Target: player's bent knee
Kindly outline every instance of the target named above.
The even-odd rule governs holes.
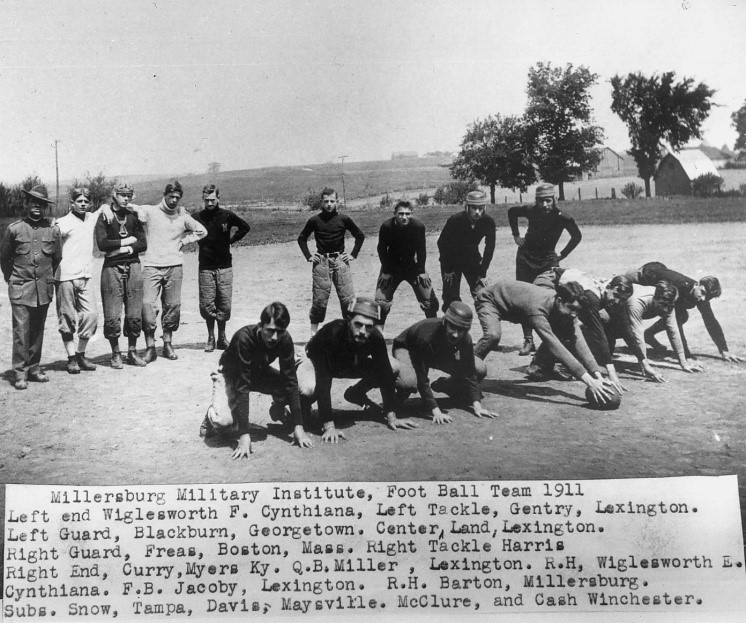
[[[478,357],[475,357],[475,366],[477,381],[482,381],[486,377],[487,373],[487,368],[486,364],[483,360]]]

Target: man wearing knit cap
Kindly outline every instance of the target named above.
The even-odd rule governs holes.
[[[147,364],[138,354],[135,346],[142,330],[142,300],[143,296],[142,273],[139,255],[147,249],[147,243],[143,226],[134,212],[128,207],[134,195],[134,188],[126,182],[121,181],[114,187],[110,206],[104,205],[95,227],[96,244],[105,257],[101,273],[101,294],[104,317],[104,337],[109,341],[111,348],[111,368],[123,369],[123,362],[119,342],[122,331],[121,315],[124,307],[124,333],[128,341],[127,364],[140,367]]]
[[[689,320],[689,310],[696,307],[700,313],[708,333],[715,344],[723,360],[737,363],[746,361],[741,357],[730,354],[723,329],[715,316],[710,302],[721,295],[722,291],[719,280],[713,276],[704,276],[697,280],[670,269],[659,261],[646,263],[638,270],[630,271],[625,275],[635,283],[648,286],[653,286],[660,281],[665,280],[675,286],[679,294],[675,306],[675,313],[685,356],[691,360],[692,357],[684,331],[684,324]],[[665,328],[665,319],[661,319],[645,331],[645,340],[654,351],[665,352],[665,347],[654,337]]]
[[[423,312],[427,318],[437,317],[438,302],[432,286],[431,280],[426,270],[426,233],[424,225],[412,216],[412,206],[409,201],[399,200],[394,207],[394,217],[384,222],[380,228],[377,250],[381,265],[375,297],[381,306],[381,319],[380,328],[382,329],[391,308],[394,293],[403,280],[410,284]]]
[[[204,352],[212,352],[217,348],[224,351],[228,346],[226,335],[226,324],[231,315],[233,280],[231,245],[242,239],[250,230],[249,224],[234,213],[219,207],[219,190],[214,184],[204,185],[202,193],[205,208],[194,216],[195,220],[203,225],[207,231],[207,236],[199,241],[198,273],[199,285],[199,307],[201,316],[206,321],[208,336]],[[217,344],[214,332],[216,321],[218,329]]]
[[[536,331],[555,360],[560,361],[578,379],[590,388],[598,402],[604,403],[614,390],[611,382],[604,378],[583,336],[577,316],[585,302],[583,286],[573,282],[558,285],[555,291],[548,288],[517,281],[501,280],[483,289],[477,297],[476,305],[477,315],[483,330],[483,335],[478,342],[474,352],[476,356],[483,359],[498,346],[501,338],[501,321],[526,324]]]
[[[92,276],[92,266],[94,243],[94,230],[100,211],[90,214],[91,200],[91,193],[89,188],[76,188],[71,191],[70,200],[70,210],[67,215],[57,220],[56,224],[60,232],[62,247],[62,259],[56,275],[56,301],[59,329],[68,358],[67,371],[71,374],[78,374],[82,371],[93,371],[97,367],[84,355],[89,340],[96,332],[98,321]],[[78,345],[76,350],[73,336],[78,332]]]
[[[466,279],[473,298],[485,286],[487,272],[494,254],[496,230],[495,221],[485,213],[488,197],[483,191],[475,190],[467,194],[464,211],[453,215],[447,220],[438,239],[443,287],[443,298],[442,311],[446,311],[452,302],[461,300],[460,289],[462,275]],[[480,256],[479,245],[484,238],[484,253]]]
[[[301,396],[301,403],[306,421],[310,418],[311,406],[314,400],[318,400],[318,414],[323,427],[322,442],[337,443],[340,439],[346,439],[345,434],[336,429],[331,406],[331,386],[333,378],[357,378],[361,380],[343,393],[346,401],[365,407],[373,406],[365,394],[374,387],[380,388],[383,401],[383,410],[387,424],[392,430],[414,428],[416,423],[408,419],[397,419],[395,412],[395,375],[388,355],[384,338],[376,326],[380,319],[380,305],[372,299],[360,297],[353,300],[348,309],[347,318],[334,320],[326,324],[311,338],[306,347],[307,358],[302,360],[298,368],[298,379]]]
[[[538,185],[536,189],[535,202],[534,206],[513,206],[508,211],[508,220],[515,242],[518,246],[516,257],[516,281],[532,283],[543,273],[555,267],[570,254],[581,241],[582,235],[574,219],[557,208],[553,184],[544,183]],[[535,350],[532,330],[528,323],[523,324],[524,342],[519,354],[527,355]],[[571,237],[558,256],[555,249],[560,237],[565,230]],[[518,218],[528,219],[528,227],[525,237],[521,237],[518,226]]]
[[[159,300],[162,307],[163,357],[172,360],[179,358],[172,346],[172,334],[179,328],[181,301],[181,288],[183,276],[183,245],[198,241],[207,235],[206,228],[178,205],[183,195],[183,188],[177,180],[165,186],[163,200],[157,205],[134,206],[139,218],[144,225],[147,241],[147,249],[141,256],[143,268],[143,327],[146,342],[145,363],[156,361],[155,335],[159,310],[158,306]]]
[[[24,190],[26,214],[23,219],[11,223],[6,229],[0,247],[0,268],[8,285],[8,296],[11,304],[13,336],[12,360],[15,388],[19,390],[28,389],[27,380],[46,383],[49,379],[40,365],[46,316],[54,293],[54,277],[62,257],[59,230],[44,216],[48,205],[55,202],[49,200],[46,186],[38,185],[28,191]]]
[[[365,238],[362,232],[350,217],[337,211],[339,203],[336,191],[326,187],[322,192],[322,203],[321,212],[309,219],[298,237],[298,243],[307,262],[312,263],[312,304],[309,314],[311,334],[315,334],[320,323],[324,322],[332,286],[334,286],[338,295],[343,317],[355,296],[350,262],[357,258]],[[348,230],[356,241],[349,255],[345,250],[345,234]],[[312,254],[308,247],[308,239],[313,233],[316,244],[316,252]]]
[[[401,400],[417,390],[430,411],[435,424],[451,423],[452,418],[441,411],[433,395],[433,389],[470,403],[476,417],[497,418],[497,413],[483,409],[478,384],[486,375],[486,367],[483,361],[475,358],[472,341],[469,332],[473,318],[472,310],[463,302],[452,302],[443,318],[422,319],[404,331],[393,342],[393,354],[398,366],[399,374],[396,382],[397,398]],[[431,385],[427,374],[431,367],[446,372],[451,377],[438,379]]]

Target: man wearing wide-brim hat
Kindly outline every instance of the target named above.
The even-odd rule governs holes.
[[[40,365],[46,316],[54,293],[54,277],[61,260],[61,245],[59,231],[45,215],[48,205],[55,202],[49,200],[46,186],[38,185],[24,192],[25,196],[25,216],[7,227],[0,246],[0,268],[9,287],[9,295],[12,311],[13,339],[12,362],[14,373],[14,385],[18,390],[27,389],[27,381],[45,382],[49,380]]]

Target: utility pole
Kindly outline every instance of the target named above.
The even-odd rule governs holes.
[[[344,174],[344,159],[348,157],[347,155],[344,155],[337,158],[341,160],[341,174],[343,189],[343,202],[346,206],[346,192]]]
[[[55,214],[59,213],[58,212],[59,204],[59,176],[58,153],[58,146],[59,140],[54,141],[55,156],[56,178],[56,195]]]

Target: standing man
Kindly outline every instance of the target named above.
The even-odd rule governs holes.
[[[380,228],[377,250],[381,265],[380,273],[378,278],[375,299],[381,306],[381,316],[380,327],[382,331],[392,305],[393,295],[402,281],[407,281],[411,286],[427,319],[436,317],[438,309],[438,301],[433,289],[431,280],[426,271],[426,241],[424,225],[412,217],[412,207],[409,201],[401,200],[396,203],[394,210],[394,217],[384,222]]]
[[[213,383],[219,382],[221,373],[224,380],[224,391],[233,424],[237,425],[239,436],[238,444],[232,455],[233,459],[246,459],[252,451],[249,423],[251,391],[273,395],[274,401],[269,411],[272,419],[280,419],[285,410],[285,405],[289,406],[294,426],[294,439],[301,448],[312,448],[312,443],[304,431],[302,419],[293,341],[287,330],[291,318],[286,306],[280,302],[273,302],[262,310],[260,317],[260,323],[243,327],[234,334],[228,347],[221,356],[219,373],[213,375]],[[208,411],[200,430],[200,436],[208,437],[217,432]],[[269,364],[279,359],[279,371]]]
[[[100,281],[104,318],[104,337],[109,341],[111,348],[111,368],[122,369],[123,365],[119,342],[122,329],[121,314],[124,306],[124,334],[128,340],[127,364],[140,367],[147,364],[137,353],[136,344],[142,330],[142,308],[143,292],[142,271],[139,255],[147,249],[147,243],[143,227],[136,214],[128,208],[134,194],[133,186],[121,180],[113,189],[111,207],[104,206],[95,226],[95,238],[99,250],[105,254]]]
[[[360,378],[359,382],[345,390],[344,399],[360,406],[372,406],[366,395],[371,388],[380,387],[383,403],[383,410],[387,424],[391,429],[417,427],[410,419],[397,419],[395,412],[395,375],[387,351],[385,341],[376,324],[380,319],[380,306],[374,300],[362,297],[353,299],[345,319],[336,319],[326,324],[311,338],[306,347],[307,358],[302,360],[298,368],[298,376],[304,419],[309,420],[312,402],[318,399],[318,413],[322,423],[322,442],[336,443],[347,436],[336,429],[331,406],[331,387],[333,378]]]
[[[38,185],[28,191],[24,190],[26,217],[10,224],[5,231],[0,247],[0,268],[9,287],[8,293],[12,311],[13,342],[12,361],[15,376],[14,385],[17,390],[28,389],[27,380],[46,383],[49,379],[40,365],[46,317],[54,292],[54,277],[61,260],[61,244],[59,230],[44,216],[48,205],[55,202],[49,200],[46,186]]]
[[[179,358],[172,346],[172,334],[179,328],[181,303],[181,290],[183,275],[183,245],[198,241],[207,235],[206,228],[178,205],[183,195],[183,190],[179,181],[173,181],[165,187],[163,199],[158,205],[135,206],[138,216],[143,224],[147,240],[147,249],[141,256],[143,268],[143,325],[146,343],[145,362],[149,363],[157,359],[155,344],[159,300],[162,307],[163,357],[173,360]]]
[[[562,362],[574,376],[592,390],[598,402],[604,403],[611,394],[611,383],[604,379],[583,337],[577,316],[584,303],[584,290],[579,284],[572,282],[558,285],[555,291],[548,288],[517,281],[501,280],[481,291],[476,300],[477,315],[484,332],[475,349],[475,355],[482,359],[499,345],[501,334],[501,321],[506,320],[512,323],[528,324],[542,339],[542,348],[546,348],[553,359]],[[537,366],[529,366],[529,376],[544,378]]]
[[[338,213],[338,197],[336,191],[327,187],[322,192],[322,208],[320,213],[309,219],[298,238],[298,243],[307,262],[313,263],[312,276],[312,304],[309,316],[312,336],[317,332],[319,323],[324,321],[332,285],[333,284],[338,295],[343,317],[355,296],[352,275],[349,264],[360,252],[365,236],[349,216]],[[350,232],[356,241],[350,254],[345,252],[345,231]],[[307,242],[309,237],[313,232],[316,243],[316,253],[310,254]]]
[[[463,302],[453,302],[446,311],[444,318],[430,318],[419,321],[401,333],[393,342],[393,355],[398,364],[399,374],[396,383],[397,397],[400,401],[414,391],[419,390],[420,395],[430,411],[435,424],[450,423],[452,418],[441,411],[433,395],[433,388],[454,397],[460,398],[471,405],[474,414],[478,417],[495,418],[498,414],[481,408],[481,393],[477,385],[486,375],[486,367],[483,361],[475,358],[472,341],[469,332],[473,318],[472,310]],[[432,367],[450,374],[449,378],[440,379],[431,386],[427,373]]]
[[[630,271],[627,275],[634,283],[651,286],[662,280],[668,281],[677,288],[678,296],[674,309],[685,357],[691,359],[692,355],[689,349],[684,330],[684,325],[689,319],[688,310],[696,307],[701,314],[708,333],[718,349],[723,360],[734,362],[744,362],[743,358],[729,353],[724,333],[712,309],[710,301],[720,296],[722,291],[719,280],[713,276],[704,276],[698,281],[670,269],[660,262],[649,262],[636,271]],[[654,350],[665,351],[665,347],[657,341],[655,336],[665,328],[665,319],[662,318],[645,331],[645,340]]]
[[[233,280],[231,245],[240,240],[251,230],[249,224],[232,212],[219,207],[219,189],[213,184],[204,185],[202,193],[205,208],[194,216],[195,220],[204,226],[208,234],[199,241],[199,307],[201,316],[206,321],[208,336],[204,352],[213,352],[216,347],[214,328],[217,321],[218,332],[217,348],[224,351],[228,346],[226,335],[226,324],[231,315]]]
[[[508,211],[508,220],[515,242],[518,246],[516,257],[516,280],[532,284],[539,275],[555,267],[570,254],[581,241],[582,235],[574,219],[557,208],[554,188],[552,184],[545,183],[537,186],[534,206],[513,206]],[[535,350],[532,330],[528,324],[523,324],[524,342],[518,355],[527,355]],[[555,248],[564,230],[570,235],[570,240],[558,255]],[[518,221],[520,217],[528,219],[528,227],[525,237],[521,237],[518,227]]]
[[[494,253],[496,232],[495,221],[485,212],[488,201],[487,196],[484,192],[476,190],[468,193],[464,211],[453,215],[447,220],[438,239],[443,287],[443,298],[442,311],[445,312],[453,301],[461,301],[460,290],[462,274],[468,283],[472,297],[476,298],[477,294],[486,284],[486,275]],[[481,239],[485,239],[484,252],[480,257],[479,246]]]
[[[89,188],[76,188],[71,191],[70,210],[67,215],[57,220],[56,224],[60,232],[62,247],[62,259],[58,269],[56,281],[56,303],[60,333],[68,357],[67,370],[69,374],[79,374],[81,370],[92,371],[97,367],[84,355],[89,339],[96,333],[98,320],[92,280],[92,264],[94,244],[94,230],[99,213],[90,213],[91,195]],[[74,342],[74,334],[78,332],[78,345],[76,350]]]

